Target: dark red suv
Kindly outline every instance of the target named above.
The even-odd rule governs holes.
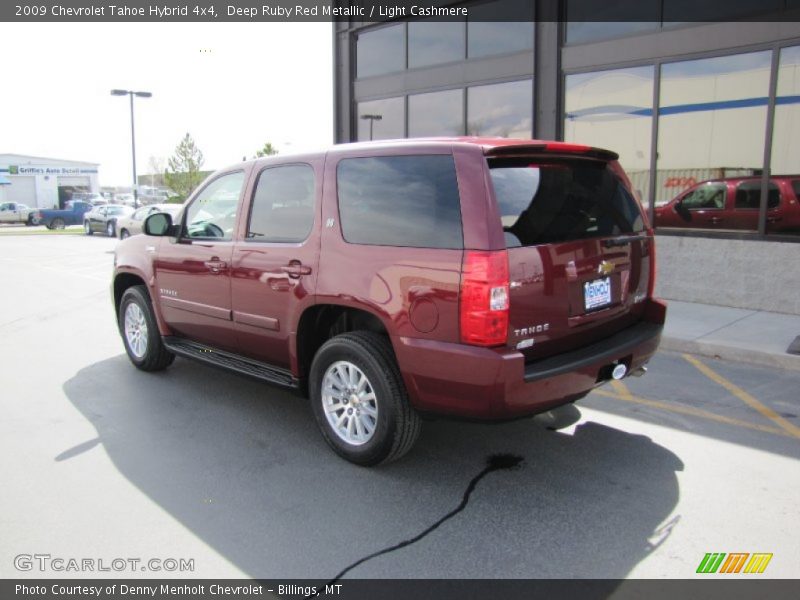
[[[337,146],[324,153],[269,158],[238,164],[215,173],[195,192],[174,222],[168,213],[152,215],[145,221],[145,235],[126,239],[117,246],[113,293],[120,331],[130,360],[142,371],[165,369],[178,354],[307,393],[323,436],[335,451],[352,462],[369,465],[398,458],[410,449],[418,435],[421,415],[445,415],[497,421],[544,412],[577,400],[607,380],[640,373],[658,346],[667,307],[653,298],[655,274],[654,238],[614,153],[585,146],[553,142],[476,138],[406,140]]]
[[[761,176],[717,179],[701,182],[689,188],[664,205],[655,208],[655,223],[657,227],[691,228],[757,231],[761,192]],[[766,225],[766,232],[785,232],[800,231],[800,176],[775,176],[769,180]]]

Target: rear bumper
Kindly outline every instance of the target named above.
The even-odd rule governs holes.
[[[398,338],[393,341],[412,403],[418,411],[477,419],[496,420],[534,414],[574,401],[605,381],[609,365],[616,362],[625,363],[630,373],[647,363],[658,348],[666,314],[666,304],[651,299],[644,320],[612,336],[573,351],[545,358],[526,365],[522,354],[511,349],[491,349],[412,338]]]

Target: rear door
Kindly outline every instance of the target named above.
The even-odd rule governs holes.
[[[553,156],[532,156],[521,158],[488,158],[491,178],[508,251],[510,279],[510,302],[508,343],[532,359],[568,351],[608,336],[638,321],[641,317],[647,296],[653,239],[647,233],[641,209],[628,188],[618,177],[612,164],[602,160]]]
[[[761,180],[747,180],[736,184],[734,195],[734,205],[732,213],[729,228],[738,230],[757,231],[760,207],[761,191]],[[781,202],[781,196],[779,188],[775,181],[770,181],[768,189],[768,205],[767,226],[769,231],[770,223],[775,222],[777,210]]]

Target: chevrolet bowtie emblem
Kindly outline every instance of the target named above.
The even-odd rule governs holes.
[[[614,263],[609,262],[604,260],[598,266],[597,270],[598,274],[604,275],[608,275],[614,271],[615,267]]]

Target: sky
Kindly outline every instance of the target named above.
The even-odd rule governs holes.
[[[0,23],[0,53],[4,64],[0,95],[0,152],[100,163],[99,174],[100,186],[129,185],[132,181],[129,97],[110,96],[111,88],[150,91],[154,97],[134,100],[137,174],[150,173],[151,156],[166,162],[184,135],[190,133],[205,157],[204,169],[214,170],[251,157],[268,141],[283,154],[321,148],[333,143],[332,30],[330,23]]]

